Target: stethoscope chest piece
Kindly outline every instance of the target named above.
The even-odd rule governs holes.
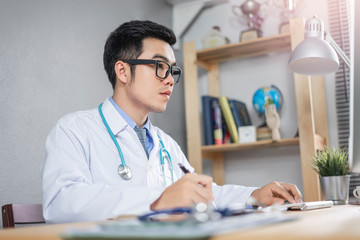
[[[118,172],[122,179],[123,178],[125,180],[130,180],[132,176],[132,174],[130,168],[128,166],[120,164],[118,168]]]

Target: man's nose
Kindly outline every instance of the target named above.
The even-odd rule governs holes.
[[[175,81],[173,76],[174,75],[170,74],[163,80],[163,84],[165,85],[169,85],[168,84],[171,86],[175,85],[174,84],[174,80]]]

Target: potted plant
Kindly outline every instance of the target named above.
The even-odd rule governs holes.
[[[319,177],[322,196],[322,200],[332,200],[336,204],[348,204],[349,192],[350,178],[348,160],[347,162],[348,151],[342,148],[326,147],[322,150],[317,152],[313,157],[314,170],[318,173]]]

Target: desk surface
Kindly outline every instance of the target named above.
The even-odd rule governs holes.
[[[263,226],[237,232],[215,236],[210,240],[255,239],[263,240],[268,239],[328,239],[326,240],[339,239],[343,240],[350,239],[360,239],[360,206],[347,205],[345,206],[335,206],[330,208],[306,211],[292,211],[285,213],[287,214],[300,216],[299,220]],[[40,240],[44,239],[49,240],[60,240],[59,234],[65,232],[67,228],[85,228],[93,226],[97,223],[81,223],[61,224],[47,225],[0,230],[0,240]]]

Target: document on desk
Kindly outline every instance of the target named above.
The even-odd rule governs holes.
[[[295,216],[284,215],[280,212],[273,212],[271,213],[257,213],[239,216],[227,217],[212,221],[201,223],[193,221],[171,222],[142,222],[136,219],[123,221],[110,221],[104,224],[101,224],[93,228],[85,229],[75,229],[69,230],[60,237],[67,240],[86,239],[159,239],[202,239],[206,239],[212,236],[269,224],[293,220],[299,218]]]

